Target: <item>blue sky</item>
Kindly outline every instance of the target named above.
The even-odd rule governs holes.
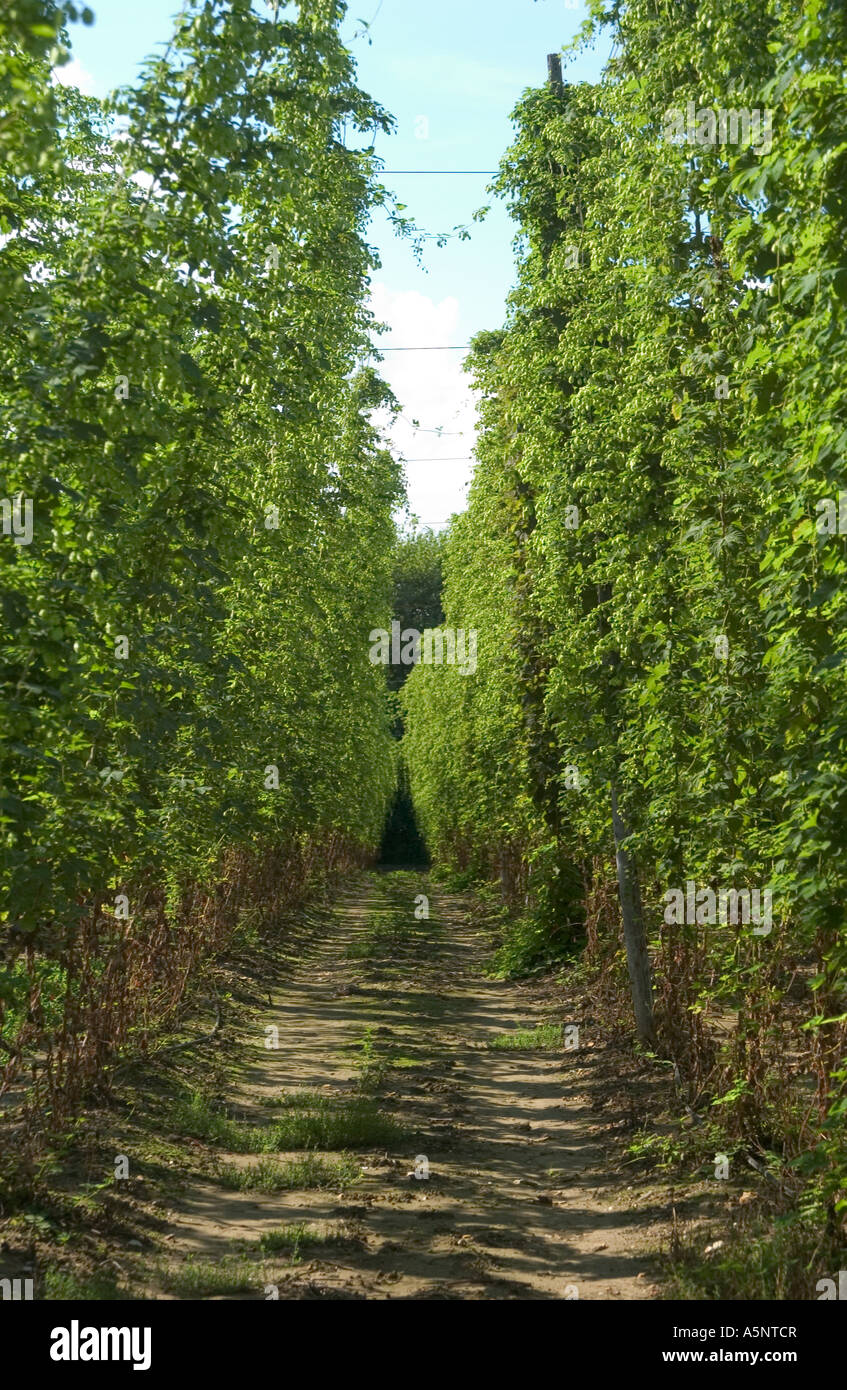
[[[377,143],[387,170],[494,170],[513,136],[509,116],[523,89],[546,81],[546,55],[569,43],[586,17],[585,5],[569,0],[351,0],[344,36],[358,60],[360,83],[397,119],[396,134]],[[377,316],[392,327],[380,345],[419,348],[466,344],[477,330],[500,326],[513,273],[512,240],[516,229],[501,206],[495,205],[485,222],[471,225],[471,241],[426,246],[423,268],[417,266],[409,246],[396,239],[381,218],[373,222],[370,240],[378,248],[383,266],[374,274],[373,301]],[[407,463],[410,509],[425,523],[439,526],[464,505],[474,434],[474,409],[459,351],[387,352],[381,370],[403,404],[403,417],[391,432],[394,444]],[[72,25],[73,65],[62,76],[98,96],[135,78],[140,62],[168,40],[178,0],[89,0],[96,16],[94,26]],[[485,176],[391,173],[384,177],[421,228],[432,233],[470,222],[474,210],[487,201]],[[567,80],[596,80],[605,52],[565,66]]]

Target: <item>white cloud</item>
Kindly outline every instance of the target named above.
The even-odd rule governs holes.
[[[410,510],[426,524],[443,525],[453,512],[466,506],[466,491],[472,470],[470,456],[476,433],[476,409],[468,377],[461,368],[466,352],[456,351],[387,352],[379,369],[401,403],[402,415],[390,429],[389,436],[395,452],[405,460]],[[379,349],[391,347],[437,348],[461,344],[459,301],[449,296],[438,303],[417,291],[395,292],[379,281],[372,286],[371,308],[377,319],[391,328],[378,342]]]
[[[78,60],[72,58],[67,64],[53,69],[51,75],[54,84],[69,87],[77,87],[85,96],[94,96],[96,92],[96,85],[94,77],[86,70]]]

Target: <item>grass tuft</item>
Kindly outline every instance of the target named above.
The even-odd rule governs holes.
[[[328,1097],[299,1095],[295,1106],[288,1107],[266,1133],[265,1148],[269,1151],[282,1151],[302,1149],[337,1150],[370,1148],[396,1145],[404,1134],[395,1122],[380,1112],[372,1100],[359,1096],[346,1101],[335,1101]]]
[[[232,1152],[246,1152],[255,1151],[255,1127],[245,1126],[221,1113],[207,1096],[197,1090],[189,1096],[178,1101],[169,1112],[168,1121],[172,1128],[180,1133],[226,1149]]]
[[[65,1272],[53,1269],[46,1269],[43,1278],[43,1299],[53,1301],[107,1301],[126,1300],[131,1297],[127,1291],[119,1287],[115,1275],[107,1272],[100,1272],[88,1277],[81,1277],[71,1272]]]
[[[695,1234],[686,1241],[680,1241],[670,1257],[670,1278],[662,1297],[675,1300],[748,1301],[819,1300],[827,1290],[825,1286],[818,1290],[818,1281],[831,1280],[835,1287],[834,1298],[838,1297],[839,1267],[843,1268],[843,1252],[836,1237],[829,1233],[820,1219],[794,1211],[788,1214],[769,1218],[760,1215],[739,1223],[735,1230],[721,1233],[724,1237],[720,1248],[708,1256],[704,1252],[705,1237]]]
[[[218,1260],[196,1260],[190,1256],[180,1265],[161,1263],[155,1270],[155,1280],[163,1292],[184,1298],[200,1298],[218,1295],[257,1292],[262,1287],[261,1272],[252,1262],[242,1259],[225,1258]]]
[[[301,1250],[305,1247],[323,1246],[342,1243],[346,1238],[342,1233],[325,1230],[301,1222],[270,1231],[261,1236],[258,1243],[260,1250],[267,1255],[286,1253],[290,1255],[292,1262],[299,1260]]]
[[[535,1029],[525,1029],[501,1034],[490,1041],[489,1047],[496,1050],[521,1050],[558,1049],[563,1046],[562,1024],[553,1023],[539,1024]]]
[[[263,1158],[253,1165],[242,1167],[232,1164],[221,1165],[216,1176],[230,1188],[241,1191],[258,1191],[266,1193],[294,1190],[341,1190],[352,1185],[360,1175],[360,1166],[350,1155],[343,1155],[338,1159],[327,1159],[310,1153],[302,1158],[282,1162],[269,1158]]]

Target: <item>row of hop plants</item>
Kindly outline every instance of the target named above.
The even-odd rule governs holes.
[[[523,970],[586,947],[626,981],[617,888],[628,871],[629,914],[642,931],[653,981],[646,1041],[674,1063],[685,1103],[795,1171],[817,1170],[821,1208],[839,1222],[845,1205],[844,1137],[847,791],[845,538],[822,523],[843,485],[847,429],[847,225],[844,68],[845,10],[828,0],[798,8],[780,0],[663,5],[637,0],[625,6],[593,4],[589,37],[614,47],[599,83],[552,83],[526,93],[514,114],[517,132],[495,185],[519,224],[517,278],[503,329],[479,334],[469,361],[480,399],[481,433],[468,511],[454,520],[444,557],[446,624],[479,629],[478,672],[471,678],[448,666],[417,667],[404,688],[407,763],[418,816],[436,860],[498,883],[519,918],[503,946],[503,968]],[[771,891],[770,931],[745,923],[667,920],[667,893],[687,886]],[[672,111],[767,111],[769,141],[669,139]]]
[[[4,533],[0,542],[4,642],[0,670],[0,882],[0,1096],[35,1080],[34,1106],[57,1123],[92,1086],[107,1084],[115,1058],[175,1014],[203,961],[226,945],[247,910],[272,918],[328,875],[373,853],[396,778],[396,753],[383,674],[367,662],[367,632],[388,621],[399,472],[373,423],[374,411],[393,402],[367,360],[374,325],[365,305],[374,256],[364,237],[371,208],[385,200],[370,150],[390,118],[356,86],[354,65],[338,34],[345,7],[334,0],[308,0],[261,15],[247,0],[188,0],[165,52],[146,63],[137,82],[103,103],[50,80],[68,56],[68,26],[94,18],[71,5],[16,0],[0,15],[0,324],[2,371]]]

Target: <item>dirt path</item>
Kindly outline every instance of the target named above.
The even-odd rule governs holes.
[[[653,1297],[650,1254],[661,1233],[623,1199],[620,1181],[604,1169],[594,1116],[580,1095],[581,1051],[536,1047],[513,1051],[489,1046],[501,1034],[536,1028],[557,1016],[551,987],[490,981],[481,973],[490,945],[472,925],[464,901],[438,893],[413,873],[363,875],[336,903],[331,922],[243,1040],[243,1061],[231,1101],[250,1125],[271,1126],[276,1117],[351,1105],[358,1116],[390,1115],[403,1129],[390,1143],[347,1145],[362,1173],[349,1185],[261,1192],[193,1178],[173,1205],[167,1243],[174,1267],[242,1258],[281,1228],[313,1235],[263,1265],[264,1297],[631,1299]],[[231,1153],[221,1161],[243,1173],[269,1161],[267,1155]],[[415,897],[430,892],[430,920],[415,921]],[[303,1157],[293,1150],[273,1155],[273,1162]]]

